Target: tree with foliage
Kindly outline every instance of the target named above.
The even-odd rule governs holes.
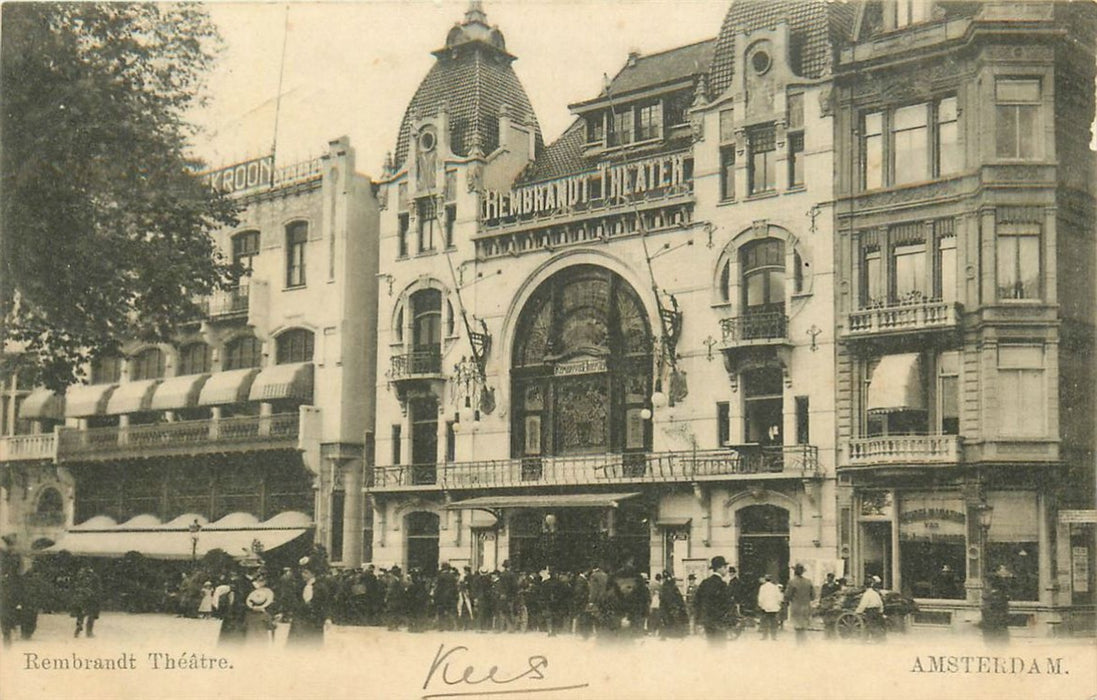
[[[35,382],[57,389],[81,379],[88,360],[118,353],[122,339],[167,341],[182,322],[200,317],[199,298],[234,282],[235,269],[216,250],[210,232],[235,222],[234,205],[195,177],[202,166],[186,153],[195,129],[186,120],[187,111],[202,101],[201,84],[221,43],[215,27],[202,7],[188,4],[70,3],[3,3],[0,54],[0,89],[2,93],[2,249],[0,303],[9,372],[18,371],[22,383]]]

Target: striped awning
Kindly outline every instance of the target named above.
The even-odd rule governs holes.
[[[65,400],[65,417],[85,417],[105,414],[108,400],[113,391],[117,388],[117,384],[97,384],[93,385],[72,385],[67,388]]]
[[[246,368],[213,373],[201,388],[198,400],[198,406],[211,406],[246,402],[254,379],[259,372],[259,368]]]
[[[19,418],[24,419],[51,420],[61,420],[64,416],[62,397],[50,390],[44,388],[40,388],[33,391],[23,399],[18,412]]]
[[[204,374],[178,376],[165,380],[156,388],[151,401],[151,411],[169,410],[194,407],[197,403],[202,388],[211,375]]]
[[[120,385],[112,394],[107,404],[106,415],[114,415],[134,413],[149,411],[153,394],[160,381],[159,379],[150,379],[124,383]]]
[[[873,372],[868,391],[867,411],[874,413],[887,413],[903,411],[926,411],[925,393],[923,387],[920,355],[916,353],[884,355]]]
[[[266,401],[288,399],[294,399],[308,402],[313,400],[313,363],[294,363],[273,366],[263,369],[256,378],[252,385],[249,397],[250,401]]]

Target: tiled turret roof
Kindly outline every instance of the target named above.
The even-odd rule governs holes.
[[[542,145],[542,138],[532,105],[511,64],[515,57],[506,51],[503,35],[497,28],[489,27],[479,2],[473,2],[462,23],[455,25],[448,33],[445,46],[434,52],[437,61],[417,89],[404,114],[395,150],[395,163],[397,168],[403,165],[408,155],[412,122],[438,113],[443,106],[448,115],[452,151],[459,156],[467,156],[475,142],[486,155],[499,147],[499,119],[501,108],[506,105],[509,117],[514,121],[525,123],[533,121],[538,152]]]
[[[782,22],[788,23],[794,63],[791,68],[799,75],[810,78],[820,78],[830,70],[834,54],[840,44],[849,39],[857,9],[856,4],[825,2],[821,0],[734,0],[725,18],[717,42],[709,79],[710,96],[715,97],[724,92],[732,82],[736,53],[735,40],[738,33],[748,33],[773,27]]]

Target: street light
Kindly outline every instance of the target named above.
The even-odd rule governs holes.
[[[192,564],[196,562],[196,551],[200,533],[202,526],[196,517],[193,522],[188,527],[188,532],[189,530],[192,546]]]

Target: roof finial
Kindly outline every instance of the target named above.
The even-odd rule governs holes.
[[[465,23],[478,22],[487,26],[487,21],[486,14],[483,9],[483,5],[482,0],[470,0],[468,9],[465,14]]]

